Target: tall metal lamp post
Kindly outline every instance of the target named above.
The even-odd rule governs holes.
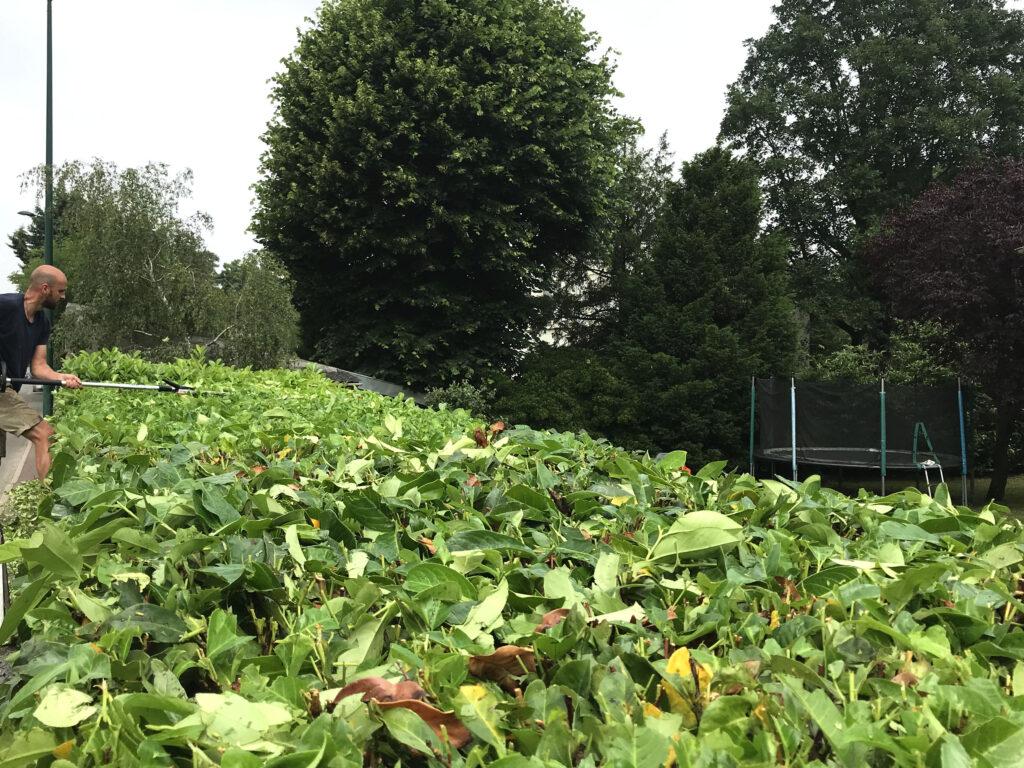
[[[53,175],[53,132],[52,87],[52,0],[47,0],[47,42],[46,65],[46,118],[44,184],[44,234],[43,257],[44,264],[53,265],[53,204],[52,197]],[[42,408],[44,417],[52,415],[52,391],[50,387],[44,387]],[[47,362],[53,368],[52,346],[47,342]],[[45,315],[52,325],[53,318],[51,310],[44,309]],[[20,214],[34,217],[34,213],[19,210]]]
[[[52,97],[52,0],[47,0],[47,47],[46,70],[46,135],[44,223],[44,248],[43,252],[44,264],[53,265],[53,204],[52,197],[53,175],[53,120]],[[43,393],[43,416],[52,416],[52,388],[47,386]],[[47,363],[53,368],[52,345],[47,342]],[[45,308],[46,319],[52,324],[52,312]]]

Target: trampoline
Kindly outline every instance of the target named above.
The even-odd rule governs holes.
[[[929,470],[937,470],[944,481],[944,470],[958,468],[966,481],[967,469],[964,392],[959,382],[945,386],[889,386],[884,380],[871,384],[802,381],[795,379],[751,379],[749,452],[751,473],[756,475],[757,461],[787,464],[794,480],[798,480],[800,465],[846,468],[878,469],[884,494],[889,471],[923,471],[927,482]]]
[[[881,450],[877,448],[835,448],[821,447],[797,449],[797,463],[824,466],[858,468],[881,468]],[[921,468],[921,464],[929,460],[945,468],[954,468],[960,466],[960,457],[956,455],[928,452],[920,456],[921,461],[915,460],[913,451],[899,450],[889,450],[886,454],[886,465],[888,469],[899,470],[916,470]],[[786,446],[755,451],[755,457],[774,462],[791,464],[792,450]]]

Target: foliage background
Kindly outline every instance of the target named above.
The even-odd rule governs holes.
[[[296,281],[296,304],[302,319],[303,351],[326,363],[419,387],[435,387],[512,369],[550,323],[556,269],[588,247],[614,177],[616,145],[636,128],[612,109],[611,63],[597,51],[597,39],[583,29],[580,12],[557,0],[467,0],[463,2],[404,0],[328,0],[276,78],[272,95],[277,111],[267,130],[254,228],[261,242],[287,265]]]
[[[749,44],[747,63],[729,90],[718,146],[678,164],[665,138],[651,146],[636,123],[613,109],[614,60],[569,5],[559,0],[449,2],[445,0],[329,0],[284,63],[271,88],[277,114],[267,127],[254,226],[265,248],[220,270],[202,242],[209,220],[177,214],[192,181],[157,164],[123,171],[99,161],[62,168],[56,196],[58,257],[71,270],[73,305],[55,337],[65,351],[116,344],[165,359],[200,342],[226,360],[265,367],[285,361],[295,346],[322,362],[431,390],[431,401],[466,406],[480,415],[590,433],[643,451],[688,447],[697,458],[743,459],[746,379],[761,374],[930,381],[960,375],[976,392],[974,463],[980,472],[1024,467],[1019,412],[997,414],[1001,383],[984,369],[1012,345],[960,332],[943,312],[981,284],[965,263],[936,281],[935,303],[925,311],[913,297],[897,303],[881,277],[901,266],[902,252],[887,267],[871,257],[887,217],[898,217],[978,164],[1021,157],[1024,128],[1024,15],[1000,0],[893,2],[780,0],[772,28]],[[9,239],[27,269],[39,255],[42,226],[39,217]],[[1012,312],[1001,320],[1008,337],[1021,334],[1021,318]],[[938,276],[930,264],[918,262],[911,275],[926,280]]]

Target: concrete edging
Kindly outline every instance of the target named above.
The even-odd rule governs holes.
[[[29,441],[19,436],[8,434],[3,458],[0,462],[0,505],[6,502],[7,495],[14,486],[35,478],[34,451]],[[0,565],[0,622],[6,617],[6,612],[10,602],[9,585],[7,565]],[[23,395],[28,403],[39,409],[41,396],[34,392],[24,392]]]

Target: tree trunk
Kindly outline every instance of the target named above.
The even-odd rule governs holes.
[[[1016,409],[1013,404],[1004,399],[997,407],[996,414],[996,433],[993,456],[993,470],[987,497],[1001,502],[1005,495],[1009,469],[1009,444],[1016,414]]]

